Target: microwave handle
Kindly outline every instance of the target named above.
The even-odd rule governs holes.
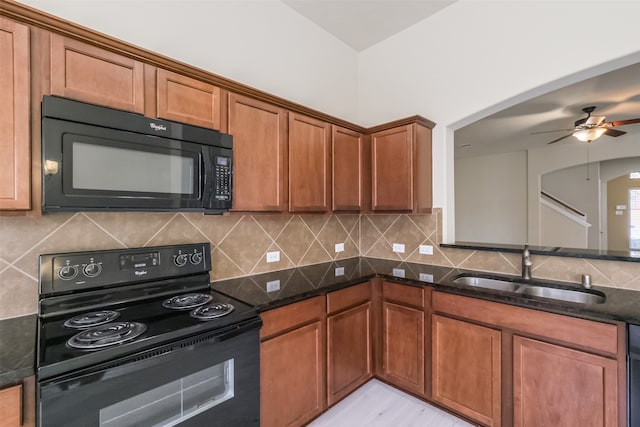
[[[205,209],[211,208],[212,193],[215,185],[215,175],[213,169],[214,157],[213,148],[206,146],[202,146],[202,175],[200,181],[202,188],[202,202]]]

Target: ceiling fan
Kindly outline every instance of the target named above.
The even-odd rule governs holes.
[[[583,112],[587,114],[587,117],[576,120],[573,129],[564,129],[531,133],[537,134],[562,131],[571,132],[567,135],[561,137],[547,143],[553,144],[571,136],[575,137],[581,141],[586,142],[590,142],[604,135],[613,137],[617,137],[627,133],[613,128],[619,126],[640,123],[640,118],[609,122],[605,122],[605,116],[591,116],[591,114],[596,108],[596,106],[590,106],[582,109]]]

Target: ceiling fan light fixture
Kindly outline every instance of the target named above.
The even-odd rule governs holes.
[[[595,128],[582,129],[575,131],[572,135],[581,141],[585,142],[589,142],[593,141],[597,139],[605,133],[607,129],[603,127],[593,127]]]

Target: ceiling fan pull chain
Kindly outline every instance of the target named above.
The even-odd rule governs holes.
[[[588,142],[587,145],[587,153],[586,172],[586,181],[588,181],[590,180],[589,173],[589,168],[590,160],[589,156],[590,142]]]

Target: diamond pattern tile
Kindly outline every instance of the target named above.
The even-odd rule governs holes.
[[[359,256],[365,256],[427,264],[513,274],[519,274],[520,254],[499,253],[439,248],[442,237],[442,210],[436,208],[433,214],[421,215],[390,214],[288,215],[249,215],[231,214],[219,216],[207,216],[196,213],[69,213],[49,214],[38,217],[0,217],[0,319],[37,312],[37,291],[38,255],[48,253],[199,242],[209,241],[212,245],[212,281],[278,270],[296,266],[307,266]],[[579,281],[581,274],[592,274],[593,284],[640,290],[640,263],[534,256],[534,277],[575,282]],[[281,250],[281,262],[267,264],[264,256],[268,250]],[[431,244],[434,249],[433,255],[420,255],[417,249],[418,244]],[[250,281],[244,285],[246,292],[266,293],[261,286]],[[405,244],[405,253],[401,255],[391,252],[393,242]],[[345,242],[345,251],[336,254],[334,244],[340,241]],[[286,287],[294,290],[295,284],[286,282]],[[315,280],[304,275],[296,280]],[[264,294],[265,301],[274,296]],[[310,275],[325,274],[321,271]]]
[[[177,215],[173,213],[131,212],[120,213],[104,212],[91,212],[85,214],[88,218],[101,227],[113,237],[127,247],[138,247],[145,246],[148,241],[161,229],[171,221]]]
[[[201,232],[202,232],[213,245],[219,244],[231,231],[240,221],[244,217],[236,215],[204,215],[197,213],[187,213],[182,215]]]
[[[300,262],[308,249],[315,239],[314,235],[300,218],[301,217],[296,216],[287,224],[276,241],[277,244],[294,265],[300,265]]]
[[[267,235],[251,216],[243,216],[242,219],[231,232],[227,235],[225,239],[219,243],[218,248],[228,257],[234,260],[237,266],[241,268],[245,275],[251,273],[258,262],[259,262],[273,242],[271,238]]]
[[[0,319],[20,316],[26,314],[37,312],[38,292],[38,282],[32,278],[25,275],[11,267],[0,273]]]

